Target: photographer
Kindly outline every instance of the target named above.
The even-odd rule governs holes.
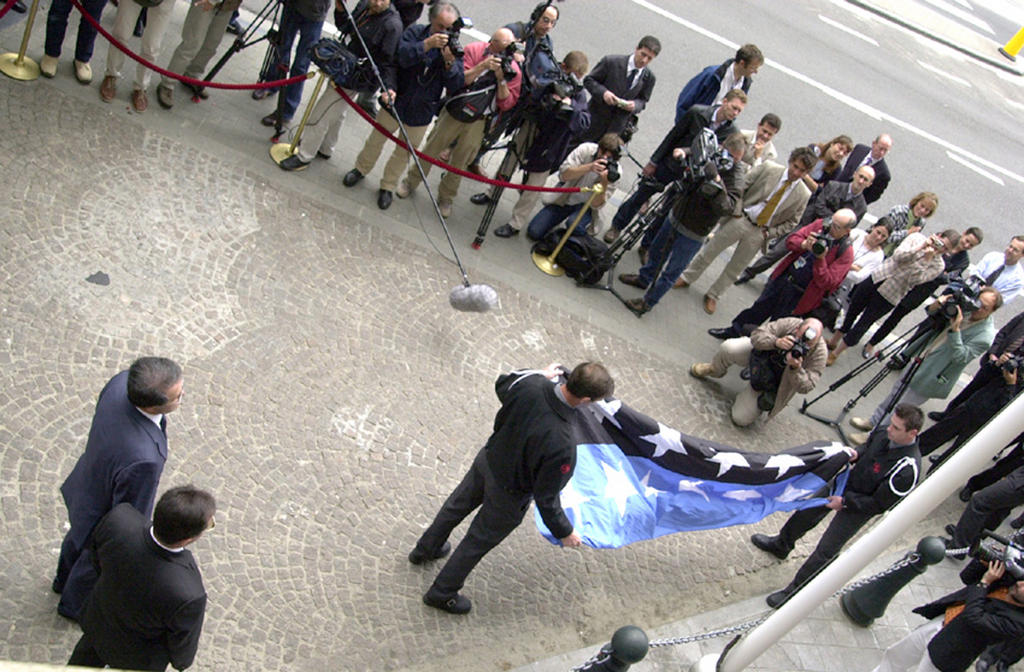
[[[767,320],[792,315],[807,315],[821,304],[823,297],[837,289],[845,277],[853,262],[853,252],[848,233],[855,223],[855,213],[847,209],[842,209],[826,220],[818,220],[792,233],[785,241],[790,254],[777,265],[762,293],[752,306],[739,313],[728,327],[708,329],[709,335],[720,339],[737,338]]]
[[[814,388],[824,370],[827,353],[822,337],[822,325],[818,319],[787,317],[758,327],[750,336],[726,340],[721,344],[711,363],[694,363],[690,369],[691,376],[701,379],[723,377],[732,364],[749,368],[749,381],[733,402],[731,412],[732,422],[742,427],[752,424],[764,410],[769,412],[769,419],[775,417],[797,393],[806,394]]]
[[[397,95],[393,106],[384,106],[386,114],[378,115],[377,121],[387,131],[399,137],[397,116],[404,124],[413,148],[419,146],[431,122],[440,109],[443,93],[459,91],[464,85],[464,74],[461,56],[462,51],[457,39],[461,24],[457,9],[449,2],[442,1],[431,6],[428,13],[429,25],[411,25],[404,31],[397,52]],[[380,209],[386,209],[391,205],[393,194],[410,156],[409,152],[396,144],[385,167],[378,194],[377,204]],[[347,187],[355,186],[373,168],[386,142],[386,137],[374,128],[358,156],[354,168],[343,177],[343,184]],[[459,26],[453,29],[457,21]]]
[[[869,431],[884,421],[886,409],[900,392],[901,383],[906,383],[902,398],[905,402],[920,405],[931,399],[943,399],[949,394],[963,369],[970,360],[990,347],[996,332],[991,314],[1002,305],[1002,298],[998,291],[991,287],[983,287],[978,294],[976,309],[972,310],[965,321],[962,309],[951,294],[944,295],[928,306],[927,312],[934,316],[944,315],[947,303],[954,308],[952,317],[940,323],[941,331],[929,352],[925,353],[920,367],[915,370],[909,367],[895,384],[887,397],[874,411],[870,419],[854,417],[849,422],[858,429]],[[853,434],[850,439],[857,440],[864,435]],[[920,352],[912,352],[907,356],[918,356]]]
[[[930,620],[887,649],[874,672],[894,672],[904,670],[937,670],[941,672],[963,672],[988,646],[1014,644],[1024,637],[1024,571],[1014,564],[1008,566],[999,560],[992,560],[979,581],[914,610],[918,614]]]
[[[753,546],[784,560],[799,539],[825,518],[831,509],[836,513],[814,550],[798,570],[788,586],[769,595],[765,601],[772,608],[777,608],[839,554],[843,547],[872,517],[883,513],[912,491],[917,482],[920,460],[916,438],[923,421],[923,414],[919,407],[901,403],[894,411],[890,424],[883,430],[875,430],[865,444],[860,446],[843,493],[829,496],[826,506],[801,510],[793,513],[775,537],[757,533],[750,538]],[[817,496],[826,496],[827,487]]]
[[[687,180],[653,239],[649,258],[640,269],[638,274],[622,274],[618,277],[623,283],[646,290],[644,297],[628,300],[625,305],[639,317],[653,308],[685,269],[718,219],[732,212],[741,198],[744,167],[741,160],[746,148],[746,141],[742,133],[736,131],[726,139],[722,146],[729,153],[726,158],[717,153],[701,166],[702,173]],[[676,148],[672,155],[678,163],[685,155],[686,149]]]
[[[610,174],[610,167],[617,171],[617,161],[622,145],[621,139],[615,134],[605,134],[598,143],[583,143],[573,150],[560,167],[558,187],[590,187],[598,183],[603,185],[604,191],[595,197],[591,205],[591,210],[602,208],[612,188],[611,184],[618,179],[617,172]],[[567,219],[574,218],[591,195],[585,192],[569,193],[552,194],[553,198],[528,224],[527,235],[531,240],[539,240],[555,227]],[[592,217],[589,211],[581,220],[574,235],[586,235],[586,227]]]
[[[532,138],[522,160],[524,175],[523,183],[532,186],[543,186],[550,174],[562,163],[571,138],[590,125],[590,116],[587,106],[587,94],[580,81],[588,68],[587,56],[577,50],[568,53],[561,65],[561,75],[544,87],[545,92],[539,103],[526,113],[532,117],[525,122],[520,134],[524,133],[527,125],[531,126],[529,134]],[[495,236],[506,238],[517,235],[540,198],[540,192],[523,190],[513,209],[512,220],[494,231]],[[612,156],[606,158],[618,159],[618,148]],[[607,199],[605,195],[601,200],[602,204]]]
[[[868,277],[854,288],[842,326],[835,331],[829,343],[830,354],[829,365],[847,348],[857,344],[868,328],[893,309],[915,285],[932,280],[941,275],[945,266],[941,255],[944,250],[951,250],[959,243],[959,234],[950,228],[940,235],[926,236],[921,233],[910,234],[891,257],[887,259]]]

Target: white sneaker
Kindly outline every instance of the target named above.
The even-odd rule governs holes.
[[[74,65],[75,75],[78,82],[84,85],[90,84],[93,76],[92,73],[91,66],[87,63],[74,60]]]
[[[395,195],[400,198],[404,199],[409,197],[412,191],[408,182],[406,179],[402,179],[395,191]]]
[[[58,63],[58,59],[56,57],[52,57],[48,55],[44,55],[39,63],[41,74],[45,77],[52,78],[56,75]]]
[[[452,211],[452,201],[447,199],[439,199],[438,204],[439,210],[442,216],[446,219],[450,218]]]

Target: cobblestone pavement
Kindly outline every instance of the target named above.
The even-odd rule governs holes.
[[[59,78],[24,84],[0,77],[0,156],[5,157],[0,268],[0,503],[3,513],[0,574],[0,659],[61,663],[77,639],[77,627],[57,616],[49,585],[67,518],[57,489],[83,448],[95,397],[104,381],[140,354],[169,355],[185,365],[186,404],[169,419],[170,454],[162,486],[191,482],[217,493],[220,505],[217,530],[194,546],[211,597],[196,670],[503,670],[600,641],[625,621],[655,626],[760,595],[783,584],[792,570],[750,547],[748,527],[676,535],[614,551],[563,551],[544,542],[525,524],[483,562],[465,587],[476,608],[464,619],[426,609],[419,600],[437,569],[410,566],[404,555],[485,440],[496,406],[491,382],[504,368],[597,358],[611,365],[622,399],[683,431],[754,449],[776,450],[828,432],[791,409],[776,421],[745,431],[729,424],[727,398],[739,381],[734,375],[719,386],[696,383],[685,374],[692,360],[709,358],[716,344],[702,332],[714,324],[699,311],[700,293],[676,292],[640,322],[604,292],[584,291],[532,269],[525,242],[490,239],[479,253],[468,249],[479,211],[460,200],[451,226],[474,281],[493,283],[501,295],[501,310],[485,315],[456,313],[446,303],[458,273],[429,244],[444,245],[420,194],[382,214],[373,205],[371,187],[343,190],[338,182],[365,136],[365,127],[346,131],[337,157],[298,175],[285,175],[266,159],[262,113],[245,92],[216,94],[207,105],[192,105],[181,94],[174,112],[130,113],[124,100],[104,106],[94,90],[76,85],[63,61]],[[730,316],[761,288],[755,282],[724,300],[720,315]],[[229,73],[243,82],[262,54],[250,54]],[[166,41],[173,43],[185,9],[178,7]],[[41,26],[36,27],[29,54],[41,54]],[[0,32],[4,44],[17,43],[18,26]],[[97,271],[109,275],[108,286],[85,281]]]

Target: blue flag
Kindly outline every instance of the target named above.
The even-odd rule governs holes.
[[[561,493],[561,506],[586,545],[598,548],[614,548],[676,532],[754,523],[774,512],[821,506],[827,501],[814,495],[846,467],[853,451],[837,441],[816,441],[775,454],[740,451],[732,447],[681,433],[638,412],[618,400],[595,402],[577,412],[577,461],[573,477]],[[535,510],[536,527],[553,543],[557,542]]]

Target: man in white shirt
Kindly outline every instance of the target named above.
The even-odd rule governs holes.
[[[1020,262],[1024,254],[1024,235],[1018,235],[1013,237],[1003,252],[992,252],[985,255],[975,268],[975,274],[984,279],[984,284],[992,286],[999,290],[1005,302],[1011,301],[1024,291],[1024,270]]]

